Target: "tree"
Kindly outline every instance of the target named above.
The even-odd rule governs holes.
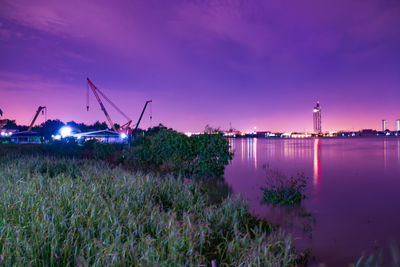
[[[53,135],[54,135],[58,133],[59,129],[65,125],[64,123],[57,119],[58,120],[48,120],[40,125],[40,132],[46,139],[50,139],[52,134]]]
[[[89,125],[88,128],[94,130],[107,130],[108,128],[107,124],[106,123],[106,122],[99,123],[101,122],[97,121],[92,125]]]

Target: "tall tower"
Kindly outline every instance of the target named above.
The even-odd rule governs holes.
[[[400,131],[400,119],[399,119],[397,120],[396,121],[396,131]]]
[[[387,130],[387,121],[383,119],[382,122],[382,130],[383,132]]]
[[[319,100],[313,110],[313,119],[314,133],[320,134],[322,132],[321,125],[321,110],[320,103]]]

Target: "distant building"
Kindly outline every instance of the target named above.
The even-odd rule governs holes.
[[[321,110],[320,103],[319,100],[313,110],[313,123],[314,133],[319,134],[322,132],[321,123]]]
[[[397,120],[396,121],[396,131],[400,131],[400,119],[399,119]]]
[[[384,133],[387,129],[387,121],[386,120],[382,120],[382,130]]]
[[[24,144],[33,143],[42,143],[43,139],[43,137],[38,132],[26,131],[21,131],[23,132],[18,132],[16,133],[11,135],[11,142],[14,143]]]
[[[363,129],[360,133],[361,136],[376,136],[377,132],[376,130],[370,129]]]
[[[74,134],[73,137],[77,138],[78,141],[81,142],[92,140],[96,140],[103,143],[125,143],[128,141],[127,136],[113,131],[107,130],[99,130],[101,131],[96,131],[80,133]]]

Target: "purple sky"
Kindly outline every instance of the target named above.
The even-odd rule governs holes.
[[[106,118],[91,95],[91,110],[86,112],[86,77],[90,77],[96,85],[126,113],[136,121],[146,99],[152,99],[153,125],[161,123],[181,131],[200,131],[207,124],[228,130],[230,121],[234,127],[245,131],[253,128],[277,131],[312,131],[312,108],[317,100],[321,101],[324,131],[345,129],[380,128],[382,118],[387,119],[389,128],[394,129],[394,121],[400,117],[400,1],[371,0],[299,1],[207,1],[174,1],[170,0],[112,1],[87,0],[83,1],[0,0],[0,106],[6,118],[15,119],[22,124],[28,124],[40,104],[48,107],[48,118],[89,123]],[[115,122],[122,124],[126,121],[108,105],[108,110]],[[144,118],[142,127],[150,126],[149,113]]]

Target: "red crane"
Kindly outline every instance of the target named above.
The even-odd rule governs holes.
[[[114,131],[117,132],[129,134],[132,134],[132,130],[131,126],[132,120],[124,113],[107,97],[97,88],[89,78],[87,78],[88,83],[87,98],[87,110],[89,110],[89,86],[98,101],[98,102],[109,123]],[[99,95],[99,94],[111,105],[124,117],[126,118],[128,122],[124,124],[117,129],[116,129],[114,124],[104,106]],[[152,100],[148,100],[150,101],[146,101],[145,105],[139,118],[138,122],[136,123],[134,131],[136,131],[138,127],[148,104],[152,102]]]
[[[32,128],[40,112],[42,112],[42,116],[44,114],[44,110],[46,110],[46,107],[44,106],[39,106],[33,119],[27,131],[31,131]]]
[[[6,125],[8,121],[9,120],[4,119],[0,119],[0,129]],[[3,113],[1,109],[0,110],[0,118],[3,114]]]
[[[89,86],[97,100],[111,127],[115,132],[124,132],[127,131],[123,129],[129,129],[129,127],[132,121],[128,116],[124,113],[107,97],[97,88],[89,78],[87,78],[88,83],[87,98],[87,112],[89,109]],[[117,130],[115,126],[103,104],[100,98],[99,94],[110,104],[123,116],[129,121]]]

